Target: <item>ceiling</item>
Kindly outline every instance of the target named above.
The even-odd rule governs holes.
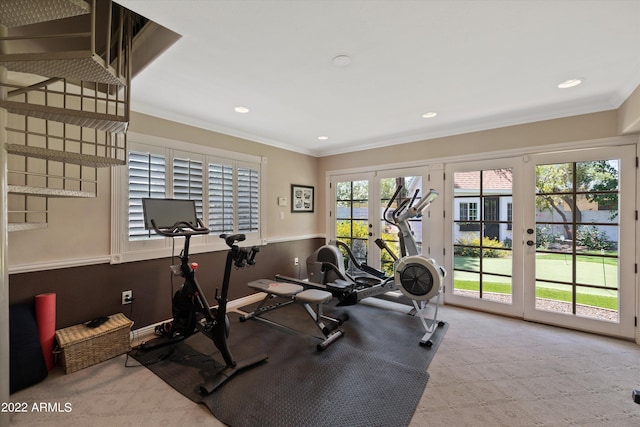
[[[462,133],[618,108],[640,83],[640,0],[413,0],[200,0],[117,0],[122,5],[180,34],[181,38],[135,77],[132,84],[132,110],[315,156],[323,156]],[[583,79],[582,85],[560,90],[558,84],[569,79]],[[234,107],[247,107],[248,113],[235,112]],[[432,118],[421,117],[430,111],[438,114]]]

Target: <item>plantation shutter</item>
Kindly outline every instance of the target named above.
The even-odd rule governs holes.
[[[166,198],[166,160],[164,156],[143,152],[130,151],[128,163],[128,180],[129,184],[128,189],[128,230],[129,240],[137,240],[150,237],[150,232],[144,228],[144,221],[142,203],[143,198]]]
[[[210,230],[215,233],[234,233],[234,209],[233,170],[233,166],[217,163],[209,163],[208,167],[209,203],[209,218],[208,225]]]
[[[237,189],[238,211],[238,230],[240,233],[255,232],[259,230],[259,171],[257,167],[238,167],[237,172]]]
[[[201,161],[196,161],[189,159],[173,158],[173,198],[183,200],[195,200],[197,218],[203,219],[203,165]]]

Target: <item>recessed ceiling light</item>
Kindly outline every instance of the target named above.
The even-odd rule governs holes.
[[[432,118],[438,115],[437,114],[436,112],[427,112],[422,115],[423,118]]]
[[[570,79],[558,84],[558,88],[562,89],[574,87],[582,83],[583,79]]]
[[[339,55],[334,57],[332,61],[335,66],[338,67],[345,67],[351,64],[352,60],[351,59],[348,55]]]
[[[250,111],[249,108],[240,106],[234,108],[234,111],[244,114],[249,112]]]
[[[329,138],[330,137],[326,136],[322,135],[324,136],[318,136],[317,139],[322,140],[328,140]]]

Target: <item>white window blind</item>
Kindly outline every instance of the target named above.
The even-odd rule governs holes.
[[[234,230],[234,213],[233,168],[232,166],[219,163],[209,163],[208,168],[209,202],[209,227],[212,232],[217,233],[232,233]]]
[[[242,233],[254,232],[259,229],[259,170],[247,167],[238,167],[237,171],[238,175],[237,179],[238,219],[238,231]]]
[[[173,158],[173,198],[183,200],[194,200],[196,205],[196,213],[198,218],[203,219],[203,167],[202,162],[189,159]]]
[[[134,240],[151,237],[149,231],[144,229],[144,220],[142,206],[142,198],[166,198],[166,161],[164,156],[143,152],[129,151],[128,170],[128,232],[129,240]]]

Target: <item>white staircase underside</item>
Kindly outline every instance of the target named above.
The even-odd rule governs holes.
[[[0,24],[10,28],[58,19],[90,13],[88,2],[81,0],[2,0],[0,3]]]
[[[47,223],[38,223],[27,222],[23,223],[9,223],[8,226],[8,231],[10,232],[23,231],[39,229],[47,228]]]
[[[12,101],[0,101],[0,107],[6,108],[9,112],[22,115],[61,122],[84,127],[108,131],[114,133],[120,133],[125,132],[128,126],[128,117],[124,117],[116,115],[86,111],[82,111],[42,105],[30,104]]]
[[[28,146],[17,144],[6,144],[6,149],[8,153],[47,160],[50,160],[90,167],[105,167],[125,165],[127,160],[101,156],[49,149],[40,147]]]
[[[31,196],[65,198],[95,198],[95,193],[83,191],[39,187],[15,185],[8,185],[8,193],[15,194],[21,194]]]
[[[84,51],[72,51],[50,52],[15,54],[0,54],[0,64],[6,67],[8,71],[13,71],[34,74],[42,76],[52,76],[70,79],[126,86],[127,82],[125,78],[117,76],[115,70],[105,65],[105,61],[101,57],[90,50]]]

